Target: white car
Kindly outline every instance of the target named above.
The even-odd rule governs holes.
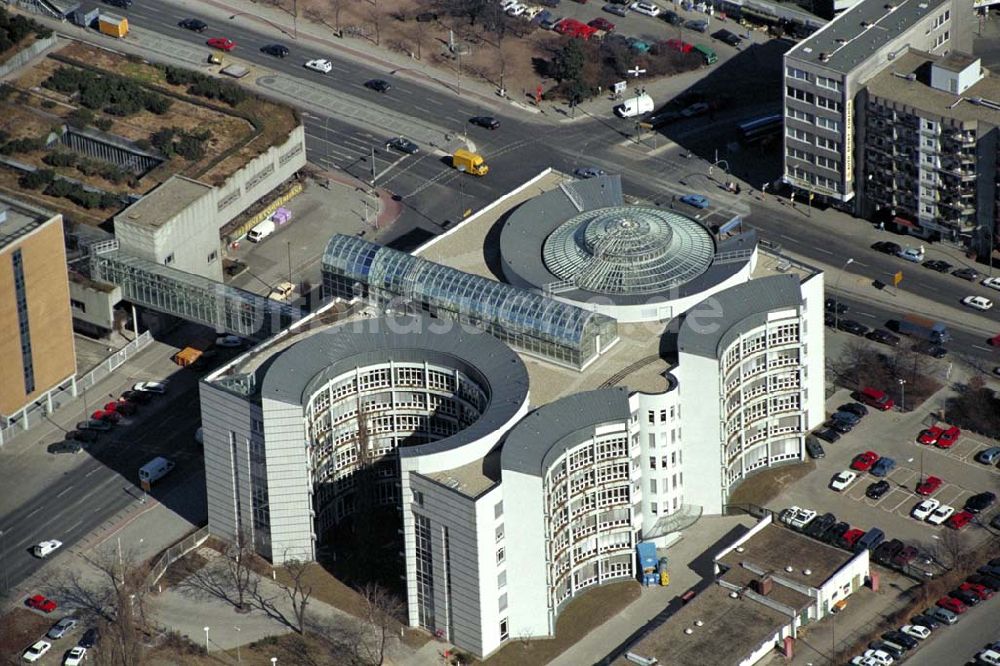
[[[33,553],[36,557],[43,558],[47,556],[62,546],[62,542],[57,540],[47,540],[35,545],[33,549]]]
[[[891,666],[894,662],[893,657],[888,653],[884,651],[875,649],[870,649],[865,652],[863,656],[870,658],[882,666]]]
[[[937,508],[926,518],[926,522],[935,525],[942,525],[955,511],[954,507],[942,504]]]
[[[41,640],[27,648],[23,655],[23,660],[29,662],[35,662],[45,655],[52,647],[51,643]]]
[[[306,62],[304,66],[308,69],[326,74],[330,73],[333,69],[333,65],[331,61],[326,59],[315,59]]]
[[[166,394],[167,386],[166,382],[160,381],[145,381],[137,383],[133,386],[133,390],[142,392],[158,394]]]
[[[534,19],[537,15],[543,11],[543,8],[535,5],[527,5],[522,17],[526,20]]]
[[[927,499],[916,504],[912,511],[912,515],[915,519],[923,521],[928,519],[931,514],[941,505],[940,501],[935,499]]]
[[[905,634],[921,640],[927,639],[931,634],[931,630],[925,626],[919,625],[909,625],[909,624],[901,627],[900,631]]]
[[[982,296],[967,296],[962,301],[962,303],[972,308],[984,311],[991,309],[994,306],[991,300]]]
[[[879,662],[875,661],[874,659],[858,655],[853,658],[850,662],[851,666],[879,666]]]
[[[516,5],[520,4],[519,0],[503,0],[500,4],[500,8],[504,11],[506,11]]]
[[[911,262],[918,263],[922,262],[925,255],[922,245],[920,248],[915,248],[907,247],[900,250],[898,254],[899,257]]]
[[[631,3],[630,7],[631,10],[644,15],[652,17],[656,17],[660,14],[661,10],[659,7],[649,2],[639,1]]]
[[[788,524],[793,528],[801,530],[807,525],[816,517],[817,513],[816,511],[808,509],[800,509],[797,514],[790,519]]]
[[[83,663],[86,656],[87,648],[76,646],[67,653],[63,662],[63,666],[79,666]]]
[[[845,470],[834,475],[831,480],[830,487],[834,490],[839,492],[845,490],[857,477],[857,473],[847,470]]]
[[[977,663],[982,663],[991,666],[1000,666],[1000,652],[991,648],[989,648],[982,651],[976,655]]]
[[[513,17],[517,17],[523,15],[527,9],[525,5],[518,3],[508,8],[506,12],[509,16]]]
[[[1000,277],[990,277],[982,280],[982,285],[993,289],[1000,290]]]

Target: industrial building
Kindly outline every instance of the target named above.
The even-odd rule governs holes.
[[[555,228],[589,208],[566,209],[563,199],[586,203],[587,189],[621,190],[616,177],[582,183],[548,170],[409,256],[351,236],[333,236],[323,256],[324,288],[333,301],[205,377],[200,388],[211,533],[228,540],[242,533],[270,560],[316,559],[324,533],[373,503],[399,509],[409,622],[479,656],[491,655],[513,637],[551,636],[564,605],[595,585],[638,577],[635,549],[639,542],[669,543],[704,514],[722,513],[729,494],[752,471],[803,460],[805,434],[823,418],[823,274],[804,266],[758,252],[753,236],[743,236],[740,260],[727,264],[712,233],[697,237],[713,251],[696,250],[700,267],[727,266],[719,276],[740,275],[734,287],[708,286],[682,315],[676,303],[655,297],[649,308],[665,313],[661,319],[618,320],[573,297],[561,298],[504,282],[503,247],[485,242],[505,233],[520,207],[538,212],[537,223]],[[588,219],[602,247],[660,251],[671,246],[671,233],[686,226],[693,238],[697,224],[648,207],[613,203]],[[615,276],[608,254],[600,252],[579,264],[581,274]],[[689,252],[667,252],[656,276],[683,275]]]

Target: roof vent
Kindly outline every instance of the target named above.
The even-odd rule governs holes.
[[[730,598],[737,599],[739,596],[738,592],[734,591],[733,591],[729,593]]]
[[[845,38],[837,38],[836,37],[835,42],[842,45],[847,43],[849,41]]]
[[[807,569],[809,568],[803,570],[803,574],[806,576],[808,576],[812,574],[812,573],[811,569]]]
[[[871,24],[867,21],[862,21],[860,25],[863,29],[865,29],[869,28]]]
[[[693,632],[693,628],[692,630],[689,626],[688,628],[685,628],[684,633],[687,635],[691,635]]]
[[[702,627],[704,624],[705,623],[701,620],[696,620],[694,624],[698,627]]]
[[[886,3],[888,4],[884,5],[884,9],[889,12],[891,12],[895,10],[896,9],[895,5],[894,5],[890,3]]]
[[[794,567],[790,566],[786,566],[785,570],[787,573],[791,573],[794,572]]]
[[[822,62],[828,62],[830,59],[830,54],[824,52],[819,54],[819,60]]]
[[[737,551],[735,552],[741,553],[745,552],[745,548],[742,546],[737,546],[735,550]]]

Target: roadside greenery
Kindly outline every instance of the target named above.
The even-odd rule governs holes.
[[[137,82],[121,76],[95,73],[87,70],[71,67],[60,67],[48,78],[42,82],[42,86],[67,95],[77,95],[80,104],[88,110],[101,110],[110,115],[122,117],[133,115],[143,110],[159,115],[167,113],[173,101],[164,96],[146,89]]]
[[[219,100],[233,108],[248,98],[248,93],[239,86],[227,81],[223,81],[205,75],[198,72],[178,67],[164,66],[163,69],[168,83],[172,85],[186,86],[188,94],[212,100]]]
[[[86,209],[100,208],[105,209],[120,205],[117,195],[112,194],[88,191],[80,185],[58,177],[53,169],[40,169],[24,175],[19,179],[20,186],[29,190],[43,190],[43,194],[54,197],[64,198]]]
[[[52,31],[34,20],[20,15],[12,15],[4,9],[0,9],[0,52],[6,51],[20,42],[26,37],[33,33],[39,38],[46,38],[52,35]]]

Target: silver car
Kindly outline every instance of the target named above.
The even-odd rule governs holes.
[[[79,622],[78,618],[71,617],[67,617],[60,620],[46,633],[47,637],[51,639],[60,639],[75,628]]]

